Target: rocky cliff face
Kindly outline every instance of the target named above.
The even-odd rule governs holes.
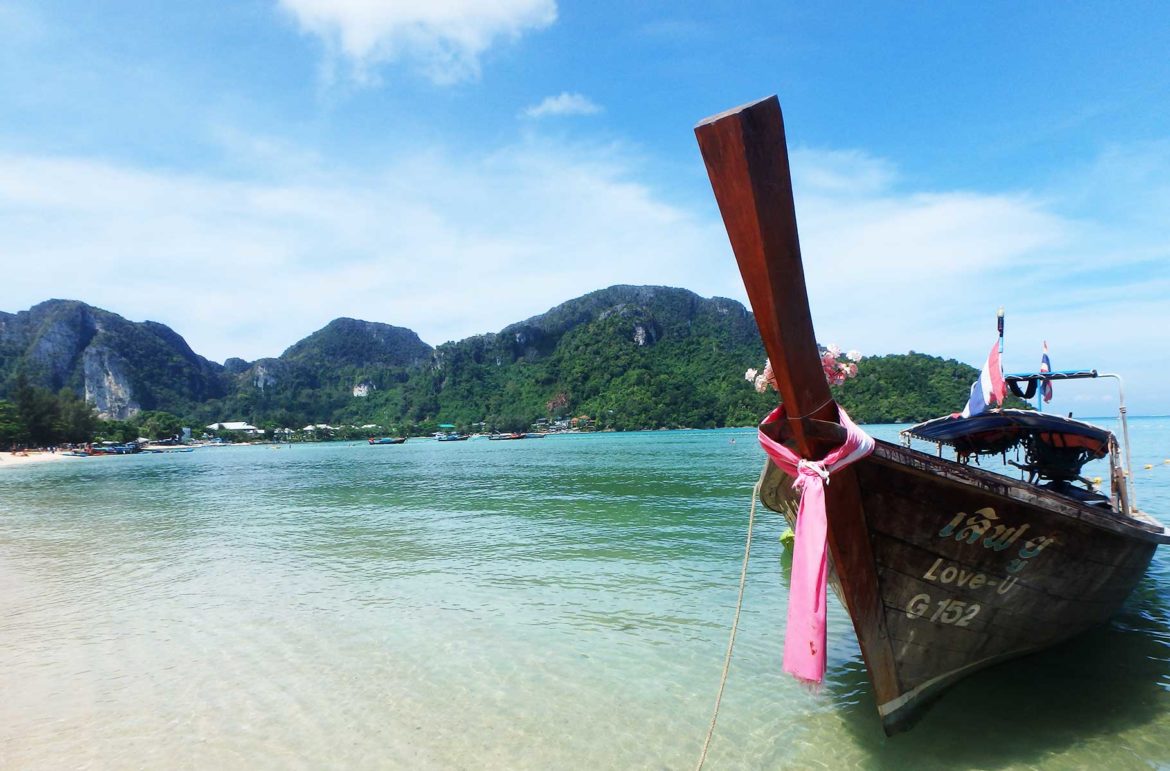
[[[117,315],[76,301],[51,300],[15,314],[0,313],[0,398],[7,393],[17,374],[23,372],[32,384],[52,390],[69,388],[94,404],[104,418],[125,419],[144,409],[176,409],[225,394],[223,368],[195,354],[179,335],[164,325],[153,322],[131,322]]]
[[[116,352],[100,347],[86,349],[82,355],[84,399],[95,406],[100,416],[112,419],[125,420],[141,411],[141,406],[135,399],[129,377],[126,372],[126,366]]]

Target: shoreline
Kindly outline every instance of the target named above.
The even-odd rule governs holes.
[[[0,469],[21,467],[32,464],[61,461],[70,456],[44,451],[31,451],[26,454],[17,454],[7,452],[0,452]]]

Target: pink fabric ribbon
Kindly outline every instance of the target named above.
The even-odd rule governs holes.
[[[800,493],[790,585],[783,669],[806,684],[821,684],[825,673],[827,569],[827,523],[824,486],[828,484],[831,473],[872,453],[875,441],[852,422],[844,410],[838,407],[840,423],[847,431],[846,442],[819,461],[803,460],[793,451],[759,431],[759,442],[778,467],[794,478],[793,488]],[[760,427],[779,421],[786,416],[782,404],[765,418]]]

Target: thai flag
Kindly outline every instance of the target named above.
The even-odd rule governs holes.
[[[1040,373],[1047,373],[1051,372],[1051,364],[1046,341],[1043,341],[1043,347],[1042,358],[1040,366]],[[1050,380],[1044,380],[1042,390],[1043,400],[1046,404],[1051,401],[1053,392],[1052,384]]]
[[[979,378],[972,385],[968,402],[960,414],[964,418],[979,414],[989,409],[992,403],[1002,404],[1005,397],[1006,385],[1003,377],[998,344],[998,340],[993,346]]]

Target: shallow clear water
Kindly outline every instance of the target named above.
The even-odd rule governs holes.
[[[184,454],[72,460],[0,472],[0,768],[310,768],[337,767],[482,768],[688,768],[694,766],[709,719],[735,600],[751,493],[764,458],[750,430],[557,436],[537,441],[441,443],[420,439],[398,446],[335,444],[210,449]],[[1099,765],[1140,768],[1170,765],[1170,554],[1163,548],[1127,607],[1110,624],[1061,647],[980,673],[957,686],[908,735],[884,738],[848,619],[831,599],[829,677],[821,693],[811,694],[780,673],[786,582],[779,516],[759,512],[744,615],[708,768],[910,767],[1071,768]],[[1138,502],[1157,517],[1170,519],[1170,419],[1134,419],[1132,423]],[[879,437],[894,438],[896,427],[869,427]]]

